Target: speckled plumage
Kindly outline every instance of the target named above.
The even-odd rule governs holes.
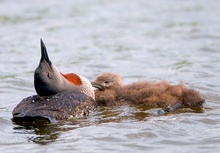
[[[24,118],[32,117],[33,118],[42,117],[47,119],[51,122],[58,120],[68,119],[72,117],[83,116],[87,115],[95,109],[97,104],[96,103],[94,99],[90,97],[83,93],[77,92],[65,91],[67,92],[63,92],[50,96],[40,96],[38,95],[30,96],[22,100],[14,109],[12,113],[13,115],[13,119],[14,121],[18,120],[22,118],[25,120]]]

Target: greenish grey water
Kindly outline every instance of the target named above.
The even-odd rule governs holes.
[[[86,0],[78,1],[72,0],[62,1],[22,0],[18,1],[12,0],[0,0],[0,136],[0,152],[112,152],[219,152],[220,130],[220,93],[220,86],[219,82],[220,74],[220,19],[219,0],[208,1],[204,0],[196,1],[160,0],[152,1],[140,0],[134,1],[118,0],[107,1],[101,0]],[[123,77],[125,83],[141,80],[166,80],[172,83],[184,82],[187,86],[200,91],[206,99],[205,112],[199,113],[192,112],[172,114],[164,116],[148,116],[145,110],[125,106],[113,108],[101,108],[86,118],[42,127],[24,127],[16,125],[11,122],[11,113],[13,109],[23,98],[35,94],[33,83],[33,71],[37,67],[40,56],[40,37],[45,41],[51,60],[63,73],[74,72],[81,74],[92,81],[100,72],[117,72]]]

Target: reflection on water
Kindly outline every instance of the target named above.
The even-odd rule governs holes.
[[[67,132],[65,131],[73,130],[80,127],[79,126],[77,123],[77,122],[72,121],[70,122],[60,122],[51,124],[47,123],[44,121],[39,121],[35,122],[29,122],[29,125],[27,122],[22,124],[22,123],[15,125],[14,129],[14,133],[26,135],[24,134],[35,134],[27,137],[27,141],[29,142],[31,141],[38,144],[44,145],[54,142],[59,136],[62,132]],[[65,126],[69,125],[68,126],[68,127]],[[71,123],[71,127],[70,125]]]
[[[77,129],[89,126],[97,126],[108,123],[121,123],[130,121],[132,122],[145,121],[152,117],[160,117],[161,115],[156,114],[157,109],[159,108],[154,109],[150,109],[145,107],[138,107],[123,106],[119,106],[115,107],[101,107],[95,112],[88,117],[82,118],[75,118],[68,120],[64,121],[60,121],[56,123],[48,123],[48,121],[43,119],[39,119],[34,121],[28,122],[16,122],[15,125],[14,129],[14,133],[21,134],[35,134],[27,137],[27,141],[29,142],[31,141],[38,144],[45,145],[49,143],[55,142],[55,140],[59,138],[59,136],[63,133],[68,133],[68,130],[72,132]],[[175,111],[171,113],[166,114],[166,115],[170,115],[182,113],[190,113],[188,112],[197,113],[195,112],[197,111],[186,108],[182,108]],[[207,120],[207,122],[211,122],[213,121]]]
[[[24,126],[14,127],[15,133],[23,134],[27,134],[27,132],[32,133],[36,134],[35,135],[27,138],[27,141],[32,141],[38,144],[46,145],[47,144],[55,141],[58,137],[60,133],[61,129],[58,128],[58,125],[47,125],[43,126]]]
[[[9,1],[1,0],[0,5],[0,115],[0,152],[97,152],[147,152],[219,152],[220,125],[219,86],[220,70],[219,45],[220,35],[219,31],[220,1],[214,0],[209,2],[205,0],[197,1],[152,1],[140,0],[136,1],[116,0],[109,1],[97,0],[68,0],[64,2],[56,0],[52,1],[34,0]],[[22,126],[15,124],[11,121],[11,113],[14,107],[24,98],[35,94],[33,83],[33,73],[39,62],[40,52],[39,38],[44,38],[51,60],[63,73],[73,72],[78,73],[93,81],[100,72],[115,72],[121,75],[125,84],[140,80],[165,80],[175,84],[183,82],[186,86],[200,91],[206,99],[205,112],[181,109],[173,113],[159,116],[154,115],[155,110],[147,110],[143,108],[138,108],[125,106],[119,107],[108,107],[100,108],[88,117],[54,124],[44,124],[40,126]]]

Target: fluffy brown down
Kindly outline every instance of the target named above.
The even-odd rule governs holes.
[[[164,108],[171,107],[178,103],[181,103],[183,107],[198,108],[202,108],[205,101],[203,97],[200,93],[195,90],[187,88],[184,84],[174,85],[170,85],[167,81],[153,82],[149,82],[145,81],[141,82],[137,82],[126,85],[122,85],[121,79],[119,75],[112,73],[103,73],[97,77],[96,81],[93,82],[93,86],[99,88],[95,92],[95,98],[98,104],[103,106],[120,105],[124,104],[137,105],[141,105],[151,107],[153,108],[160,107]]]

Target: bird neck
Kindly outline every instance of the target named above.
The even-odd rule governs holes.
[[[72,73],[66,74],[62,74],[61,72],[61,74],[63,77],[63,87],[73,91],[85,93],[87,95],[93,98],[94,99],[95,95],[94,97],[94,92],[91,84],[86,78],[77,74]]]
[[[71,73],[65,74],[65,75],[61,73],[62,76],[67,80],[73,84],[77,86],[83,85],[82,84],[82,82],[80,78],[77,74]]]
[[[90,82],[91,81],[89,81],[84,77],[79,75],[80,78],[82,82],[81,91],[82,92],[86,94],[94,99],[95,99],[95,96],[93,88]]]

